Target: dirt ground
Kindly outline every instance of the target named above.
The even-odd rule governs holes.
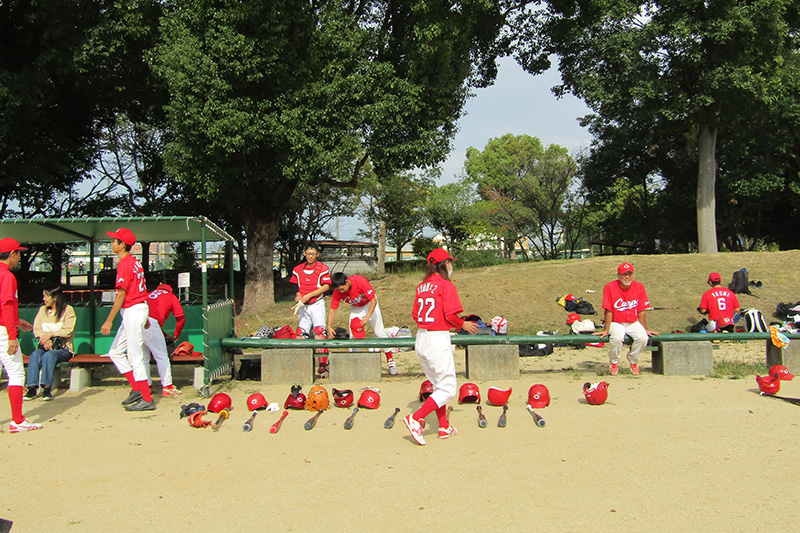
[[[216,384],[211,389],[229,392],[235,408],[219,431],[191,428],[179,415],[181,403],[206,402],[191,389],[191,374],[175,369],[184,394],[177,398],[157,398],[158,410],[145,414],[127,413],[118,403],[128,395],[122,380],[109,371],[91,388],[75,394],[62,387],[53,402],[27,401],[23,407],[29,419],[45,424],[41,431],[14,435],[7,433],[10,414],[3,390],[0,413],[3,482],[0,486],[0,517],[14,522],[13,531],[116,531],[138,529],[153,531],[308,531],[322,526],[327,530],[386,531],[424,527],[446,530],[629,531],[726,531],[797,530],[800,526],[800,509],[795,502],[800,483],[794,469],[800,464],[798,406],[758,396],[755,380],[654,376],[645,357],[641,377],[598,375],[605,367],[605,349],[557,350],[551,357],[522,359],[520,380],[477,383],[483,395],[490,386],[513,387],[506,429],[496,426],[502,408],[483,404],[489,427],[478,428],[475,405],[456,405],[451,419],[460,434],[446,441],[437,440],[435,415],[428,420],[426,447],[415,446],[400,419],[419,405],[417,395],[423,378],[413,351],[398,355],[400,375],[383,377],[379,410],[359,410],[352,431],[342,430],[350,410],[331,407],[311,432],[302,428],[311,412],[291,411],[277,434],[267,432],[281,412],[258,413],[252,433],[242,432],[247,395],[257,391],[282,405],[290,386],[263,386],[253,381]],[[550,406],[540,410],[547,427],[538,429],[524,407],[529,386],[543,382],[553,398]],[[762,342],[723,344],[714,358],[761,362],[765,359]],[[581,393],[583,382],[610,381],[609,400],[602,406],[587,405]],[[800,377],[781,387],[784,396],[800,396]],[[395,406],[402,410],[392,430],[382,428]],[[457,365],[464,372],[463,350],[457,351]],[[337,384],[356,390],[365,384]]]

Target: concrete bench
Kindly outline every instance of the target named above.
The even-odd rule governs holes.
[[[519,346],[515,344],[496,344],[492,345],[466,345],[466,377],[471,380],[496,380],[519,379],[520,374],[519,355]]]
[[[766,340],[766,363],[767,367],[780,364],[786,366],[791,373],[796,374],[800,371],[800,341],[794,340],[784,348],[777,348],[770,340]]]
[[[713,352],[714,347],[711,341],[673,341],[669,342],[653,342],[656,349],[652,352],[652,365],[654,373],[666,375],[711,375],[714,369]]]

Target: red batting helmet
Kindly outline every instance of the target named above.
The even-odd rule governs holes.
[[[501,406],[505,405],[508,401],[509,398],[512,391],[512,387],[506,390],[502,390],[498,388],[494,387],[489,387],[487,394],[487,399],[492,405]]]
[[[357,339],[362,339],[366,337],[366,333],[360,318],[354,317],[350,322],[350,329],[352,333],[352,338]]]
[[[339,407],[348,407],[352,405],[354,400],[354,396],[353,391],[349,389],[345,390],[338,390],[334,388],[332,389],[334,400],[335,405]]]
[[[781,380],[778,373],[778,375],[763,377],[756,375],[756,379],[759,387],[762,393],[769,395],[773,395],[778,393],[780,389],[780,382]]]
[[[466,383],[461,386],[459,394],[459,404],[466,403],[480,403],[481,399],[479,389],[477,385],[473,383]]]
[[[230,396],[225,393],[216,393],[212,398],[209,403],[208,407],[208,411],[215,413],[219,413],[225,409],[230,409],[232,405],[232,401]]]
[[[593,385],[587,381],[583,387],[583,392],[588,403],[594,405],[601,405],[607,400],[609,383],[605,382],[600,382]]]
[[[431,380],[425,380],[422,384],[420,389],[419,396],[420,402],[423,402],[433,393],[434,389]]]
[[[371,409],[378,409],[380,402],[380,397],[377,391],[369,389],[363,391],[358,401],[358,407],[361,407]]]
[[[291,393],[287,398],[284,405],[284,409],[288,409],[288,408],[304,410],[306,402],[306,397],[304,393],[302,393],[300,385],[295,385],[291,387]]]
[[[774,376],[778,373],[779,379],[788,381],[793,379],[794,375],[789,372],[788,368],[783,365],[772,365],[769,370],[769,375]]]
[[[263,394],[259,393],[253,393],[248,397],[247,402],[248,410],[251,411],[258,410],[262,410],[266,409],[267,405],[267,401]]]
[[[549,406],[550,400],[549,390],[542,384],[536,384],[530,387],[528,397],[528,404],[533,408],[541,408]]]
[[[578,321],[581,321],[581,318],[579,314],[575,313],[570,313],[572,314],[569,314],[566,322],[567,324],[571,324]]]

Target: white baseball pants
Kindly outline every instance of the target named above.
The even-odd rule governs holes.
[[[630,323],[624,323],[612,322],[609,328],[609,345],[610,349],[608,355],[610,364],[618,364],[620,359],[624,338],[626,334],[632,338],[633,342],[627,357],[631,364],[638,364],[638,357],[648,340],[648,335],[643,325],[638,320]]]
[[[434,392],[430,396],[439,408],[457,396],[457,385],[455,365],[449,331],[432,331],[419,329],[415,341],[415,349],[426,377],[433,385]]]

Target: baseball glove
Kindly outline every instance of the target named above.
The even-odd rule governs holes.
[[[321,386],[317,385],[312,387],[307,396],[306,403],[306,409],[312,411],[327,410],[329,407],[329,396],[327,390]]]

